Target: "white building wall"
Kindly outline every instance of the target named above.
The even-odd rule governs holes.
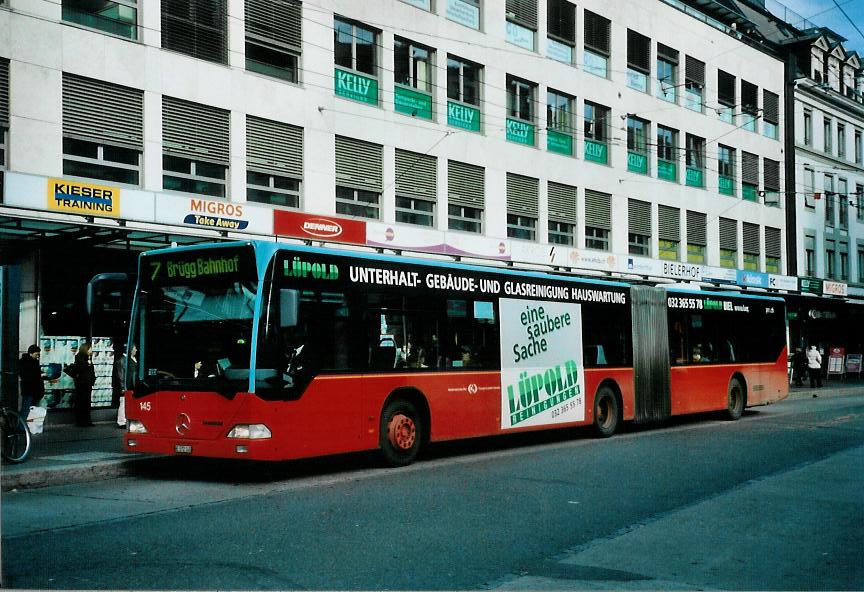
[[[612,253],[628,253],[627,198],[653,202],[652,256],[657,257],[657,203],[682,208],[682,258],[686,260],[686,209],[704,212],[708,217],[707,265],[719,265],[717,218],[723,216],[756,223],[763,227],[762,266],[764,262],[764,226],[785,229],[784,210],[741,200],[741,153],[745,151],[783,162],[782,99],[778,140],[754,133],[720,121],[712,107],[717,106],[717,69],[722,69],[761,88],[783,96],[783,62],[660,1],[581,1],[577,7],[576,65],[565,65],[545,57],[545,1],[541,0],[536,53],[506,43],[504,2],[483,1],[481,32],[443,18],[446,2],[435,2],[441,15],[431,14],[400,1],[319,0],[304,2],[301,83],[295,85],[244,70],[244,0],[229,0],[229,65],[214,64],[160,48],[158,2],[140,2],[139,41],[129,41],[61,22],[59,3],[12,0],[10,10],[0,9],[0,55],[11,59],[9,170],[48,176],[62,175],[62,72],[67,72],[144,90],[143,190],[162,191],[161,96],[166,95],[231,110],[229,199],[245,202],[245,118],[247,114],[301,126],[304,131],[303,209],[310,212],[334,214],[335,134],[382,144],[385,148],[382,221],[393,222],[395,201],[393,155],[396,147],[438,156],[437,229],[446,230],[447,159],[462,161],[486,167],[485,235],[506,238],[506,172],[541,178],[538,240],[546,240],[546,181],[578,186],[577,247],[584,247],[584,190],[588,188],[613,194]],[[369,106],[333,96],[333,17],[334,13],[382,28],[380,106]],[[707,139],[705,189],[689,188],[683,184],[684,154],[679,161],[679,184],[657,179],[656,151],[651,151],[649,176],[627,172],[626,119],[628,112],[650,121],[649,140],[654,144],[658,123],[679,130],[679,146],[683,148],[687,132]],[[435,121],[429,122],[393,112],[393,36],[401,35],[436,49]],[[446,126],[446,57],[448,52],[484,65],[483,106],[484,130],[479,135]],[[538,147],[530,148],[505,141],[506,76],[510,74],[538,83]],[[544,105],[548,87],[576,96],[577,132],[573,159],[546,152]],[[593,11],[612,20],[612,50],[609,79],[602,79],[582,69],[584,10]],[[584,161],[581,116],[585,99],[612,108],[610,166]],[[628,27],[652,39],[652,74],[648,94],[626,87],[626,40]],[[655,98],[657,41],[680,51],[678,107]],[[706,113],[695,113],[682,107],[685,54],[706,62]],[[736,198],[719,195],[716,155],[718,141],[736,149]],[[742,261],[739,225],[739,268]]]

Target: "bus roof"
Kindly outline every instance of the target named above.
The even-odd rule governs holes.
[[[403,264],[407,261],[430,266],[482,272],[493,272],[509,275],[527,276],[544,279],[550,277],[575,283],[598,284],[619,287],[630,287],[633,283],[603,279],[585,278],[556,273],[552,271],[547,272],[506,268],[476,264],[454,263],[432,259],[426,259],[409,255],[404,256],[388,255],[358,251],[351,251],[332,248],[249,240],[250,241],[231,241],[161,248],[142,253],[142,257],[181,251],[191,251],[248,245],[255,249],[259,274],[263,272],[267,264],[274,254],[280,251],[292,251],[347,256],[377,261],[384,261]],[[744,298],[785,302],[780,296],[746,294],[730,291],[712,291],[708,292],[677,287],[668,287],[669,292]]]

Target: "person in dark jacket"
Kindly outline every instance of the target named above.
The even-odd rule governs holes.
[[[18,370],[21,386],[21,405],[19,415],[26,420],[29,413],[29,408],[39,402],[43,398],[45,393],[44,380],[48,379],[47,375],[42,373],[40,363],[41,349],[35,344],[28,347],[27,353],[22,355],[19,361],[19,366]]]
[[[73,363],[73,369],[75,389],[75,410],[76,424],[81,427],[88,427],[93,425],[90,417],[92,388],[96,381],[95,371],[92,361],[92,346],[88,343],[81,345]]]

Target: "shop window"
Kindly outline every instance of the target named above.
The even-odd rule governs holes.
[[[296,0],[245,0],[245,41],[246,69],[255,72],[297,83],[299,75],[299,62],[302,50],[302,3]]]
[[[364,218],[379,219],[380,203],[380,193],[340,186],[336,186],[336,213]]]
[[[134,40],[137,39],[137,15],[138,11],[137,0],[103,0],[95,3],[91,0],[62,0],[62,20]]]
[[[483,217],[483,210],[471,207],[450,204],[448,207],[448,229],[480,234],[482,233]]]
[[[196,58],[223,64],[228,64],[227,22],[228,24],[227,0],[194,0],[183,2],[171,0],[161,0],[162,47],[189,55]]]
[[[300,208],[300,180],[269,173],[247,170],[247,200],[253,202],[292,208]]]
[[[227,167],[221,164],[197,160],[166,154],[163,158],[163,188],[167,191],[172,191],[218,197],[226,197]]]

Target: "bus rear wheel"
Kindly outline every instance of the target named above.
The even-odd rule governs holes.
[[[620,410],[617,398],[611,387],[605,386],[598,390],[594,400],[594,428],[596,435],[602,438],[607,438],[613,435],[617,429],[619,420],[619,414]]]
[[[743,385],[738,378],[732,378],[729,384],[728,390],[726,415],[729,420],[737,420],[742,416],[745,405],[745,390]]]
[[[417,458],[424,435],[424,428],[421,417],[413,403],[404,399],[395,399],[387,403],[382,412],[379,429],[379,445],[385,460],[390,466],[404,466],[410,464]]]

